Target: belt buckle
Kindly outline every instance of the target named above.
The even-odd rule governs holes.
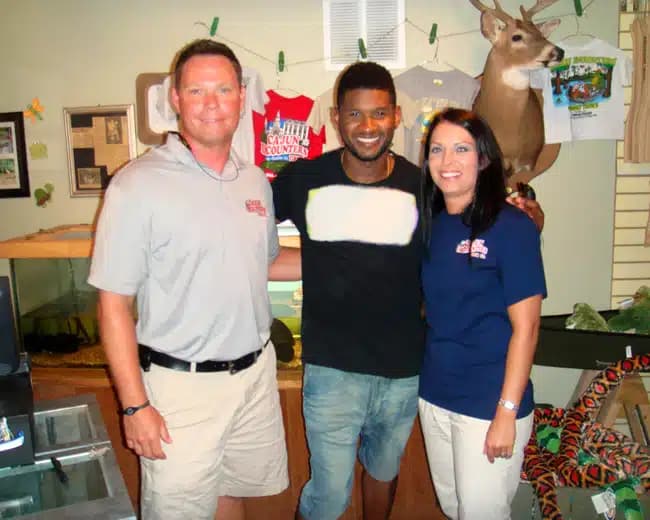
[[[235,363],[234,361],[228,361],[228,370],[231,375],[232,375],[236,374],[239,370],[236,368]]]

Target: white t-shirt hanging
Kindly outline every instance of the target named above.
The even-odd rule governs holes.
[[[313,128],[325,128],[325,142],[323,148],[323,152],[336,148],[341,146],[336,129],[331,123],[330,112],[334,103],[333,96],[333,90],[331,88],[316,98],[314,105],[307,122]]]
[[[264,112],[264,106],[269,100],[264,87],[262,78],[256,70],[248,67],[242,67],[242,77],[245,88],[245,105],[236,131],[233,137],[232,147],[238,157],[252,164],[255,164],[255,141],[253,119],[253,111],[258,112]]]
[[[253,111],[263,112],[264,106],[268,100],[261,76],[254,68],[242,67],[242,80],[246,90],[244,107],[232,143],[232,149],[239,158],[254,165],[255,157],[253,121]],[[158,102],[160,106],[155,112],[167,116],[163,118],[160,114],[155,121],[156,126],[151,128],[158,133],[178,131],[178,124],[176,115],[169,102],[169,90],[171,86],[171,75],[165,78],[158,93]]]
[[[470,109],[480,88],[480,81],[457,69],[438,71],[430,70],[420,66],[416,66],[395,77],[395,84],[399,91],[397,103],[402,106],[402,119],[403,127],[397,131],[403,133],[404,155],[412,162],[419,165],[422,160],[422,145],[430,124],[435,115],[446,108],[459,108]]]
[[[623,51],[600,39],[592,39],[586,43],[574,46],[566,43],[558,43],[565,50],[565,56],[561,63],[553,67],[531,71],[531,87],[543,89],[545,136],[546,143],[556,143],[577,140],[604,139],[623,139],[625,111],[624,106],[624,86],[631,84],[632,70],[632,61]]]

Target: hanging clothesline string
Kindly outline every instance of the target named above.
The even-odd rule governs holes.
[[[380,43],[403,25],[412,27],[428,37],[430,32],[417,25],[406,17],[402,22],[374,39],[367,47],[371,50],[375,44]],[[219,31],[218,38],[264,61],[277,66],[276,60],[267,57],[239,43],[224,36]],[[449,38],[481,32],[479,28],[470,30],[445,34],[437,35],[435,40],[442,40]],[[289,62],[285,62],[283,67],[289,67],[295,65],[302,65],[326,62],[326,58],[320,58],[316,59],[312,59]],[[576,12],[560,14],[552,17],[540,18],[540,21],[557,18],[576,17]],[[583,6],[583,16],[587,11],[596,0],[591,0]],[[203,26],[210,34],[210,29],[207,24],[200,22],[195,22],[195,25]],[[350,58],[350,54],[338,56],[334,57],[340,59]]]
[[[262,60],[268,62],[272,64],[276,64],[276,61],[265,56],[261,54],[222,35],[222,33],[219,33],[219,39],[224,41],[245,51],[252,55],[257,57]],[[199,25],[206,28],[206,30],[210,31],[208,25],[203,22],[195,22],[194,26],[195,25]]]

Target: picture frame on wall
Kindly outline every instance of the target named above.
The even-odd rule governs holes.
[[[123,105],[110,105],[91,107],[67,107],[63,108],[67,151],[69,167],[70,191],[72,197],[100,196],[107,187],[111,177],[117,170],[137,155],[134,110],[133,103]]]
[[[28,176],[23,114],[22,112],[0,113],[0,198],[26,197],[30,196],[29,180]]]
[[[169,73],[142,73],[137,76],[136,81],[137,132],[140,143],[151,145],[159,145],[164,143],[167,133],[171,131],[178,131],[177,117],[170,103],[169,94],[172,78]]]

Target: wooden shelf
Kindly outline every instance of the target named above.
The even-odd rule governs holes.
[[[92,246],[92,235],[93,229],[90,224],[78,224],[76,225],[66,225],[40,230],[38,232],[17,237],[0,242],[0,258],[79,258],[90,257]]]
[[[91,256],[94,227],[90,224],[76,224],[74,225],[64,225],[38,231],[34,233],[16,237],[0,242],[0,258],[83,258]],[[279,240],[281,245],[289,247],[300,247],[299,236],[282,236]]]

